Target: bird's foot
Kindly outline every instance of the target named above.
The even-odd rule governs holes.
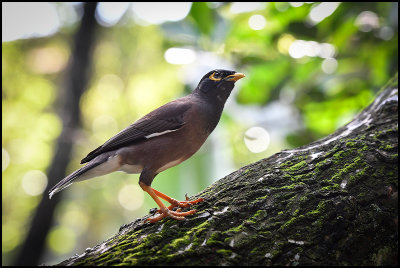
[[[195,200],[189,201],[189,199],[186,194],[185,197],[186,201],[179,201],[175,199],[171,198],[171,199],[167,201],[172,204],[168,207],[168,209],[172,209],[176,207],[185,208],[190,207],[190,206],[204,201],[204,199],[203,198],[199,198]]]
[[[168,216],[176,220],[184,220],[185,218],[184,219],[185,216],[194,214],[198,211],[194,210],[192,210],[185,212],[181,212],[181,210],[180,208],[175,211],[172,210],[166,207],[162,207],[161,209],[157,211],[157,212],[161,213],[159,215],[149,218],[145,219],[151,223],[154,223]]]
[[[156,202],[160,208],[157,212],[159,215],[149,218],[146,221],[153,223],[158,221],[168,216],[174,219],[179,220],[184,220],[185,216],[194,214],[198,211],[192,210],[184,212],[181,211],[181,208],[186,208],[198,203],[199,203],[205,200],[203,198],[199,198],[190,202],[186,194],[185,197],[186,201],[178,201],[142,183],[140,185],[144,191],[150,194],[150,195]],[[159,198],[163,199],[171,204],[168,208],[163,204]],[[178,207],[178,209],[174,211],[174,207]]]
[[[154,189],[152,189],[155,193],[158,196],[165,200],[171,204],[168,208],[170,210],[171,210],[176,207],[185,208],[190,207],[190,206],[204,201],[204,199],[203,198],[199,198],[195,200],[190,201],[186,193],[185,196],[186,201],[179,201],[164,194]],[[161,213],[161,211],[159,208],[158,212]]]

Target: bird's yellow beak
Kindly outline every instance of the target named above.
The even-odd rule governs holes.
[[[235,82],[240,79],[246,76],[244,75],[246,74],[240,73],[237,73],[230,75],[224,78],[224,80],[230,81],[234,81]]]

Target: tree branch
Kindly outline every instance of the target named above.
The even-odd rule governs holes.
[[[207,201],[195,206],[198,212],[184,221],[165,219],[155,224],[144,223],[145,217],[127,225],[122,226],[118,234],[97,246],[65,261],[59,265],[295,265],[397,265],[398,239],[397,227],[398,213],[397,200],[398,178],[398,102],[397,76],[377,97],[375,101],[345,126],[325,138],[293,150],[286,150],[244,167],[214,183],[195,197],[202,197]]]

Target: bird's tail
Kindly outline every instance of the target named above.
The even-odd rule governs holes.
[[[52,188],[49,192],[49,198],[51,199],[52,196],[56,193],[61,191],[69,186],[75,181],[79,181],[88,179],[96,176],[97,174],[93,172],[88,172],[96,167],[104,163],[106,161],[94,161],[96,162],[92,162],[77,170],[63,179]],[[94,173],[92,174],[89,173]],[[103,175],[105,174],[100,174]]]

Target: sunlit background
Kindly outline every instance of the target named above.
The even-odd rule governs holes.
[[[189,93],[205,73],[215,68],[226,68],[245,73],[246,77],[238,82],[226,106],[219,125],[197,154],[185,162],[158,175],[152,186],[177,199],[184,199],[185,194],[194,195],[220,178],[245,165],[269,156],[281,150],[303,145],[329,134],[352,119],[360,110],[371,102],[375,94],[398,69],[398,3],[285,2],[273,3],[148,3],[99,3],[95,17],[100,25],[93,58],[93,73],[88,87],[81,100],[82,131],[77,138],[69,171],[74,171],[82,158],[113,135],[145,114],[167,102]],[[11,265],[23,243],[36,208],[42,198],[49,198],[44,191],[49,182],[46,173],[54,153],[56,140],[61,132],[62,125],[58,110],[59,89],[71,51],[71,40],[80,22],[82,11],[81,3],[3,3],[2,8],[2,254],[2,265]],[[103,177],[75,184],[65,190],[64,197],[57,207],[53,225],[46,239],[47,250],[40,263],[54,264],[97,244],[117,233],[120,226],[148,213],[156,204],[138,185],[138,176],[118,172]]]

